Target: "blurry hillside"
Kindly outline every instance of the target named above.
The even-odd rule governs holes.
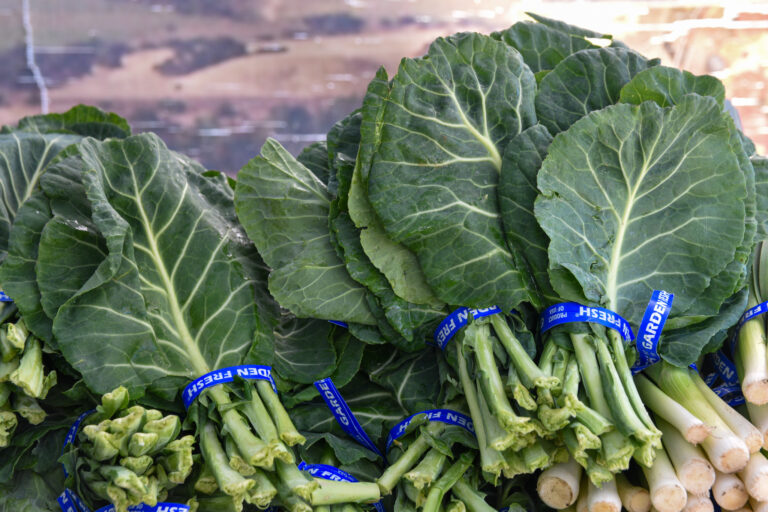
[[[60,111],[80,102],[94,104],[126,116],[136,130],[156,130],[172,147],[194,156],[209,167],[233,173],[257,153],[266,136],[274,136],[293,151],[323,136],[332,123],[359,105],[368,81],[381,64],[393,73],[401,57],[421,55],[434,37],[464,30],[493,31],[524,19],[528,10],[613,34],[641,53],[698,74],[711,73],[722,79],[750,137],[756,141],[762,154],[768,152],[768,2],[650,1],[370,0],[31,0],[36,58],[50,90],[51,111]],[[0,124],[12,123],[21,116],[39,112],[39,96],[25,61],[20,0],[0,0]]]

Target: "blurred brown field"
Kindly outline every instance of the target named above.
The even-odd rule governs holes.
[[[233,173],[257,152],[267,136],[275,137],[295,152],[308,143],[322,138],[333,122],[358,107],[368,81],[382,64],[392,73],[401,58],[422,55],[432,39],[459,31],[492,32],[527,18],[524,12],[531,11],[614,35],[647,57],[660,57],[664,63],[699,74],[710,73],[724,81],[728,96],[741,116],[745,131],[757,144],[759,152],[768,153],[768,2],[590,1],[408,0],[30,0],[36,59],[48,85],[51,111],[61,111],[79,103],[94,104],[126,116],[137,131],[156,130],[172,147],[198,158],[208,167]],[[21,0],[0,0],[0,124],[14,123],[19,117],[40,112],[39,95],[24,60],[24,33],[21,21]]]

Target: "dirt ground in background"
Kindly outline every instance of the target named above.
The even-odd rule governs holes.
[[[32,14],[37,45],[44,51],[62,51],[62,58],[67,58],[67,48],[93,38],[126,44],[131,52],[123,56],[120,68],[95,65],[89,72],[50,89],[51,109],[58,112],[78,103],[92,103],[125,115],[138,130],[157,130],[172,146],[200,158],[206,166],[234,172],[257,152],[265,136],[276,136],[296,152],[304,144],[321,136],[333,123],[359,104],[367,83],[381,64],[393,73],[401,57],[422,55],[431,39],[462,30],[493,31],[525,18],[527,9],[613,34],[644,55],[698,74],[713,73],[725,82],[728,96],[740,112],[746,132],[764,153],[768,152],[768,101],[765,84],[768,79],[768,3],[764,2],[613,2],[513,2],[498,0],[298,0],[230,1],[241,8],[241,18],[175,13],[167,3],[120,0],[34,0]],[[249,53],[182,75],[162,75],[156,67],[175,54],[168,41],[227,35],[247,45]],[[0,88],[0,124],[12,123],[22,116],[39,112],[33,88]],[[349,14],[365,23],[359,33],[319,34],[307,30],[306,16]],[[0,0],[0,32],[6,35],[0,45],[2,52],[21,42],[20,18],[13,1]]]

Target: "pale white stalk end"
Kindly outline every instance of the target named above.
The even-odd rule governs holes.
[[[739,476],[744,484],[749,495],[759,501],[768,501],[768,460],[760,453],[754,453],[750,459],[747,465],[743,470],[739,472]]]
[[[567,462],[554,465],[541,473],[538,479],[537,486],[537,492],[544,503],[548,506],[557,510],[564,509],[575,503],[579,495],[581,475],[581,466],[574,460],[572,459]]]
[[[716,479],[712,489],[713,496],[717,504],[724,509],[729,510],[735,510],[744,506],[747,502],[749,496],[743,483],[736,475],[723,473],[716,471]]]
[[[588,512],[621,512],[622,504],[617,489],[615,480],[610,480],[602,485],[599,489],[589,481],[588,487],[587,500]]]

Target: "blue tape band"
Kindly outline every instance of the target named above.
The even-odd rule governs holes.
[[[619,332],[625,340],[629,342],[634,340],[634,334],[630,325],[625,319],[616,313],[604,308],[598,307],[584,306],[574,302],[560,303],[546,308],[542,314],[540,322],[541,331],[545,332],[555,326],[567,323],[580,322],[586,322],[597,323],[613,329]]]
[[[13,300],[6,294],[2,291],[0,289],[0,302],[13,302]]]
[[[362,426],[356,418],[336,387],[330,378],[326,378],[313,383],[328,407],[343,430],[360,444],[380,456],[384,456],[365,431]]]
[[[322,464],[308,464],[302,461],[298,466],[298,469],[307,472],[314,477],[326,480],[345,482],[359,482],[356,478],[350,474],[340,469],[330,465]]]
[[[711,388],[717,379],[718,377],[718,373],[716,372],[712,372],[707,375],[702,377],[702,378],[707,386]]]
[[[83,413],[77,418],[68,431],[62,448],[62,456],[66,450],[67,445],[74,443],[81,424],[84,419],[88,416],[92,414],[97,411],[94,409],[92,409]],[[69,476],[64,464],[62,464],[63,472],[64,470],[65,478]]]
[[[69,489],[65,489],[57,499],[57,502],[63,512],[91,512],[90,510],[74,492]]]
[[[308,464],[302,461],[298,466],[298,469],[307,472],[314,477],[327,480],[346,482],[356,482],[360,481],[350,474],[336,467],[324,464]],[[385,512],[383,505],[380,501],[373,504],[373,507],[379,512]]]
[[[464,307],[458,308],[445,318],[439,325],[434,334],[434,344],[438,346],[443,351],[447,344],[454,335],[469,322],[469,316],[472,315],[472,318],[479,318],[503,312],[498,306],[492,306],[487,308],[478,308],[472,309]]]
[[[189,506],[183,504],[167,502],[160,502],[153,506],[144,504],[129,506],[127,510],[130,512],[189,512],[190,508]],[[108,505],[99,509],[95,512],[115,512],[115,508],[114,505]]]
[[[638,331],[636,345],[638,356],[637,360],[631,369],[634,374],[638,373],[649,366],[660,361],[660,357],[658,353],[658,347],[660,336],[670,312],[674,298],[674,294],[661,290],[654,290],[648,305],[646,309]]]
[[[717,373],[726,385],[740,385],[736,365],[725,354],[721,349],[711,355],[712,360],[715,366]]]
[[[385,450],[388,452],[393,442],[405,434],[409,425],[414,418],[421,415],[426,415],[428,422],[440,422],[451,425],[455,425],[463,428],[474,435],[475,431],[471,417],[457,411],[446,409],[433,409],[423,411],[412,415],[403,420],[390,430],[387,439]]]
[[[342,321],[329,320],[327,321],[333,324],[344,328],[348,328],[348,324],[347,323]]]
[[[714,388],[712,390],[730,406],[734,407],[745,403],[745,399],[741,391],[740,385],[723,384]]]
[[[195,379],[185,387],[182,395],[185,408],[189,408],[193,401],[207,388],[224,383],[231,382],[237,377],[254,380],[264,380],[269,381],[276,393],[276,386],[271,374],[271,367],[262,365],[239,365],[216,370]]]

